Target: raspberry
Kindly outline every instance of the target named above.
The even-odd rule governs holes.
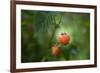
[[[69,44],[70,38],[70,36],[66,33],[62,33],[59,37],[58,41],[62,44],[65,45]]]
[[[60,48],[55,45],[55,46],[52,47],[52,55],[56,57],[60,55],[61,51]]]

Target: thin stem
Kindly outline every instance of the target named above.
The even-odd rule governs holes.
[[[52,33],[51,38],[49,40],[48,48],[51,48],[52,40],[56,32],[56,30],[57,30],[59,25],[60,25],[62,19],[62,15],[61,17],[58,24],[57,25],[56,21],[54,17],[55,22],[55,26]],[[47,55],[43,57],[41,61],[45,61],[48,55]]]

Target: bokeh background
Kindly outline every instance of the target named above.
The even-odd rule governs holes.
[[[38,62],[55,61],[64,61],[81,60],[85,60],[90,59],[90,14],[88,13],[84,13],[66,12],[61,12],[47,11],[43,11],[25,10],[21,10],[21,61],[22,63],[31,62]],[[61,54],[57,57],[53,56],[52,54],[51,47],[58,41],[57,39],[61,33],[68,33],[70,37],[70,43],[66,45],[62,45],[60,48],[61,50]]]

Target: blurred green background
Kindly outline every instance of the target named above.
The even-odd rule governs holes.
[[[68,12],[64,12],[48,11],[44,11],[26,10],[21,10],[21,61],[22,63],[31,62],[35,62],[58,61],[81,60],[85,60],[90,59],[90,14],[88,13],[82,13]],[[51,47],[58,41],[57,39],[61,33],[65,33],[64,32],[69,34],[70,38],[70,43],[67,45],[63,45],[60,47],[61,51],[61,53],[58,57],[54,57],[52,54]]]

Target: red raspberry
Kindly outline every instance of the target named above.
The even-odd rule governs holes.
[[[59,37],[59,39],[58,39],[61,44],[65,45],[69,44],[70,38],[70,36],[66,33],[62,33]]]

